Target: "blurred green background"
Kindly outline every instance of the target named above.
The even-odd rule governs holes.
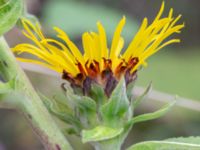
[[[51,28],[56,25],[66,31],[69,35],[77,44],[81,45],[81,34],[85,31],[96,31],[96,22],[100,20],[105,27],[110,41],[116,25],[124,14],[127,18],[127,23],[124,29],[123,34],[126,40],[126,46],[135,34],[143,18],[148,17],[150,21],[153,19],[160,7],[162,0],[26,0],[28,11],[38,17],[41,22],[44,31],[48,36],[55,37],[55,33]],[[175,15],[182,14],[181,22],[185,22],[186,26],[178,37],[182,40],[181,44],[172,45],[162,50],[148,60],[148,67],[141,70],[138,76],[137,84],[145,87],[152,80],[154,89],[174,95],[175,94],[198,101],[200,101],[200,14],[200,0],[166,0],[165,14],[167,14],[170,7],[174,8]],[[145,140],[159,140],[171,137],[184,136],[195,136],[200,135],[200,112],[174,107],[174,109],[164,117],[158,120],[142,123],[133,127],[133,130],[124,145],[124,148],[134,143]],[[15,111],[11,110],[4,110],[0,109],[0,150],[43,150],[42,146],[31,129],[21,115]],[[50,96],[58,90],[62,81],[58,78],[30,72],[26,72],[36,89]],[[15,28],[6,34],[6,39],[12,47],[17,43],[27,41],[22,35],[19,29]],[[147,112],[152,110],[152,108],[158,108],[161,104],[154,101],[150,102],[146,101],[139,109],[138,107],[136,114]],[[69,136],[76,150],[82,150],[83,146],[77,138],[73,136]],[[85,144],[85,149],[90,149],[89,145]]]

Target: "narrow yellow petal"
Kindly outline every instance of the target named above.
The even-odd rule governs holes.
[[[107,43],[106,33],[104,28],[100,22],[98,22],[97,25],[99,33],[100,44],[101,48],[101,57],[104,58],[102,57],[107,58],[108,58],[108,54]]]
[[[139,57],[140,60],[144,60],[159,50],[160,48],[157,47],[161,44],[161,42],[171,35],[172,34],[176,32],[177,31],[178,31],[184,27],[184,25],[178,25],[172,28],[168,31],[160,36],[154,43],[145,50],[143,54],[139,56]],[[169,43],[165,43],[164,45],[161,45],[161,47],[165,46],[165,44],[170,45],[168,44],[172,41],[169,41]]]
[[[137,57],[139,55],[149,46],[156,40],[157,40],[158,36],[159,35],[160,35],[162,31],[161,32],[159,31],[167,26],[165,25],[171,22],[171,19],[165,18],[166,19],[162,19],[158,21],[158,22],[151,25],[147,28],[143,35],[143,39],[142,37],[139,43],[138,41],[138,45],[136,45],[134,50],[133,51],[131,55],[133,56],[131,57]]]
[[[25,30],[26,31],[22,31],[23,34],[28,38],[34,42],[41,50],[46,51],[46,49],[41,45],[40,40],[44,39],[45,38],[41,31],[40,27],[39,29],[39,25],[37,22],[35,27],[30,21],[26,19],[22,19],[22,23]]]
[[[24,28],[31,37],[35,37],[35,36],[32,31],[32,30],[35,31],[35,28],[31,22],[26,19],[22,19],[22,24]]]
[[[101,60],[100,61],[100,67],[101,71],[103,68],[103,64],[104,66],[103,62],[103,58],[107,58],[106,59],[108,58],[108,53],[107,42],[106,33],[104,28],[100,22],[98,22],[97,25],[99,33],[100,50],[100,56]]]
[[[43,43],[44,47],[46,47],[49,51],[53,52],[53,56],[51,57],[57,58],[61,64],[65,64],[65,68],[67,65],[67,68],[72,68],[69,70],[74,70],[71,72],[76,72],[78,71],[77,68],[75,60],[71,59],[66,53],[66,52],[59,49],[54,45],[53,45],[49,43],[45,42]]]
[[[19,54],[24,53],[28,53],[34,55],[43,60],[47,61],[49,64],[51,61],[51,55],[47,52],[42,51],[38,48],[37,47],[30,44],[20,44],[16,46],[17,47],[12,48],[13,52],[17,52]]]
[[[139,62],[131,71],[132,74],[135,70],[137,70],[140,65],[142,65],[146,66],[147,64],[145,61],[146,59],[158,51],[164,47],[173,43],[178,43],[181,41],[178,39],[173,39],[171,40],[166,42],[159,47],[154,51],[151,53],[149,53],[149,55],[139,57]]]
[[[36,33],[36,34],[40,39],[44,39],[45,38],[41,31],[38,21],[35,26],[31,21],[30,21],[26,19],[23,18],[22,20],[22,24],[24,28],[27,32],[32,38],[36,38],[37,37],[33,34]]]
[[[178,20],[179,22],[179,19],[183,16],[181,15],[177,15],[179,16],[175,18],[177,19],[173,19],[175,20],[170,24],[169,28],[173,27],[177,22]]]
[[[122,36],[117,44],[116,50],[115,50],[117,54],[118,52],[118,55],[117,56],[110,60],[112,60],[112,70],[114,71],[117,66],[118,66],[120,61],[122,60],[117,57],[118,56],[119,56],[119,54],[122,49],[124,45],[124,38],[123,40]]]
[[[99,62],[102,60],[100,48],[100,42],[99,35],[97,33],[93,32],[91,32],[92,42],[91,43],[93,47],[93,51],[92,52],[95,60]]]
[[[130,58],[133,51],[137,45],[138,42],[141,41],[141,40],[143,37],[144,32],[147,27],[148,23],[148,22],[147,18],[144,18],[144,19],[141,26],[139,30],[129,45],[127,49],[124,53],[122,57],[123,57],[127,62],[129,58]]]
[[[48,49],[52,54],[56,53],[57,54],[61,54],[62,56],[63,53],[67,53],[65,54],[69,57],[67,58],[71,60],[69,61],[76,63],[76,62],[73,56],[66,46],[62,43],[53,39],[49,39],[47,38],[41,41],[42,44],[45,44],[49,45],[49,43],[52,43],[56,45],[62,49],[57,48],[55,47],[57,46],[52,46],[56,48],[56,50],[55,51],[52,49]]]
[[[164,47],[173,43],[180,43],[180,39],[174,39],[170,40],[164,43],[155,50],[155,52],[156,52]]]
[[[93,44],[92,41],[90,34],[87,32],[85,32],[82,36],[82,43],[84,51],[84,58],[86,61],[89,60],[93,60],[93,53],[92,50],[93,52],[92,45]]]
[[[24,53],[28,53],[38,57],[39,58],[44,61],[51,65],[56,66],[63,68],[63,70],[69,68],[70,72],[71,73],[78,72],[78,71],[75,65],[74,64],[68,65],[71,63],[68,61],[63,59],[63,57],[59,55],[55,55],[55,54],[53,55],[48,52],[44,52],[40,50],[36,47],[32,46],[34,45],[26,44],[20,44],[22,45],[18,45],[14,48],[13,49],[14,52]],[[52,47],[51,47],[52,49],[54,48]]]
[[[172,17],[173,13],[173,9],[171,8],[169,12],[168,19],[172,20],[164,26],[161,32],[159,33],[161,34],[165,32],[169,27],[170,29],[170,25],[171,21],[172,21],[173,21]]]
[[[85,62],[84,58],[80,51],[77,47],[69,38],[65,32],[60,29],[56,27],[54,27],[54,30],[58,32],[58,35],[57,36],[65,41],[67,45],[76,59],[84,66]]]
[[[110,54],[109,58],[112,60],[118,57],[121,51],[121,49],[123,46],[120,48],[119,49],[119,45],[124,45],[122,44],[123,42],[122,43],[121,33],[123,28],[125,24],[126,20],[125,16],[120,20],[119,24],[118,24],[114,34],[111,47]]]
[[[161,5],[160,9],[157,15],[158,16],[156,16],[154,21],[155,21],[159,20],[163,13],[165,6],[165,2],[163,1]]]

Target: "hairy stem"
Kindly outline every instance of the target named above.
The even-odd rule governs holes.
[[[64,136],[61,132],[48,112],[46,108],[40,98],[35,91],[23,71],[18,65],[13,54],[12,53],[7,43],[3,37],[0,37],[0,71],[2,76],[5,81],[9,81],[15,79],[16,79],[15,91],[22,93],[26,97],[19,100],[17,100],[18,106],[19,111],[23,114],[29,123],[32,128],[38,136],[44,145],[47,150],[72,150],[71,146],[70,145]]]

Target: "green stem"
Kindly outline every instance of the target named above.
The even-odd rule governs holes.
[[[7,43],[3,37],[0,37],[0,71],[2,76],[4,80],[9,81],[14,79],[15,78],[16,79],[16,83],[15,90],[16,91],[23,94],[26,98],[16,102],[20,103],[19,104],[19,111],[23,114],[30,124],[33,129],[40,139],[41,141],[44,145],[46,149],[51,150],[72,150],[72,148],[64,136],[61,132],[48,112],[46,108],[40,98],[35,91],[23,71],[18,65],[13,54],[7,44]]]

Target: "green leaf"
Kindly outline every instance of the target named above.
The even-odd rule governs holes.
[[[143,94],[138,97],[135,99],[134,100],[134,96],[131,100],[132,105],[131,105],[133,109],[137,107],[146,97],[150,92],[152,88],[152,83],[150,83],[146,89],[143,93]]]
[[[129,105],[129,101],[126,94],[126,87],[124,78],[122,78],[119,82],[116,87],[113,91],[110,97],[108,102],[101,107],[101,113],[104,120],[106,124],[112,124],[116,126],[116,125],[120,125],[120,121],[119,123],[118,121],[122,120],[128,110]],[[124,121],[123,119],[123,121],[122,124]],[[117,121],[117,124],[116,123]]]
[[[152,141],[142,142],[134,145],[127,149],[128,150],[199,150],[200,148],[200,137],[189,137],[187,138],[174,138],[162,141]]]
[[[0,5],[0,35],[1,35],[8,31],[14,26],[21,15],[22,14],[23,6],[23,0],[9,0],[5,2],[6,1],[1,0]]]
[[[166,139],[166,141],[179,142],[187,143],[196,144],[200,145],[200,137],[196,137],[190,136],[192,137],[182,137],[172,138]]]
[[[146,121],[155,119],[160,117],[167,113],[172,107],[177,102],[175,101],[174,101],[170,103],[164,106],[164,107],[157,111],[152,113],[149,113],[137,116],[133,118],[128,122],[131,124],[133,124]]]
[[[64,1],[50,1],[45,5],[43,15],[43,19],[45,24],[49,27],[57,26],[59,27],[68,33],[70,37],[75,37],[80,36],[83,32],[88,31],[97,31],[96,24],[97,21],[101,21],[103,25],[104,25],[109,38],[107,39],[111,39],[113,32],[119,21],[125,13],[126,12],[119,12],[119,10],[116,10],[112,8],[97,4],[97,5],[90,3],[78,1],[71,1],[68,0]],[[134,35],[137,30],[138,26],[135,20],[134,20],[130,17],[127,16],[127,23],[124,29],[122,34],[125,38],[132,39]]]
[[[107,140],[115,137],[119,135],[123,132],[123,128],[112,128],[104,126],[98,126],[93,129],[89,130],[83,130],[82,133],[82,141],[83,143],[90,142],[94,142],[98,141]]]

